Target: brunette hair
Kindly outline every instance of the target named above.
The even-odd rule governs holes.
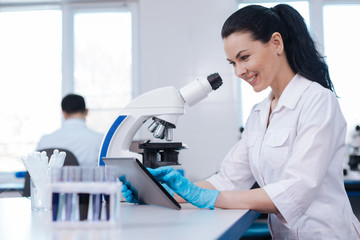
[[[310,80],[318,83],[334,92],[334,87],[329,75],[328,66],[323,57],[317,50],[314,42],[301,15],[295,9],[288,5],[284,4],[279,4],[272,8],[268,8],[257,5],[251,5],[241,8],[230,16],[224,23],[221,33],[223,39],[236,32],[247,32],[251,33],[253,39],[267,43],[274,32],[278,32],[282,37],[284,43],[284,47],[287,59],[292,70],[302,76]]]

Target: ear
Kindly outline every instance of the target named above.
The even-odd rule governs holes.
[[[270,41],[271,43],[274,47],[276,51],[277,55],[281,55],[284,51],[284,47],[282,38],[280,33],[278,32],[274,32],[271,37]]]
[[[88,114],[88,109],[85,109],[84,114],[84,116],[87,116]]]

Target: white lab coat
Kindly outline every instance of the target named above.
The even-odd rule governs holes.
[[[315,82],[310,81],[296,74],[283,92],[274,111],[269,115],[272,93],[262,102],[254,106],[247,121],[242,139],[232,148],[223,161],[219,173],[207,179],[213,186],[220,190],[238,190],[249,189],[255,181],[264,189],[278,209],[280,214],[269,214],[269,226],[274,239],[360,239],[360,225],[351,208],[344,186],[342,166],[345,154],[346,122],[342,114],[336,97],[334,93]],[[267,128],[268,116],[271,122]]]

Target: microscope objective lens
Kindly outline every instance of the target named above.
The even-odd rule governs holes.
[[[154,133],[154,137],[157,138],[163,139],[165,136],[165,126],[161,124],[159,124],[156,129]]]
[[[148,128],[148,129],[150,132],[154,132],[156,128],[159,124],[159,122],[153,122]]]
[[[171,128],[166,128],[165,134],[166,136],[166,140],[168,141],[172,141],[173,139],[173,129]]]

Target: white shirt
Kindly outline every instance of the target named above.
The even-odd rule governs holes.
[[[240,190],[249,189],[256,181],[267,193],[279,211],[280,215],[269,214],[269,226],[274,239],[360,239],[360,225],[351,208],[344,186],[342,166],[345,154],[346,122],[342,114],[336,97],[334,93],[315,82],[310,81],[296,74],[283,92],[276,107],[269,116],[272,93],[262,102],[254,106],[247,121],[242,138],[230,151],[222,162],[220,172],[207,180],[219,190]],[[271,122],[267,128],[268,117]]]
[[[103,137],[103,135],[92,130],[87,127],[84,120],[80,119],[69,119],[64,122],[63,127],[58,130],[48,135],[44,135],[40,140],[37,147],[37,150],[48,148],[62,148],[66,149],[70,151],[74,154],[78,161],[81,166],[98,166],[98,161],[99,153]]]

